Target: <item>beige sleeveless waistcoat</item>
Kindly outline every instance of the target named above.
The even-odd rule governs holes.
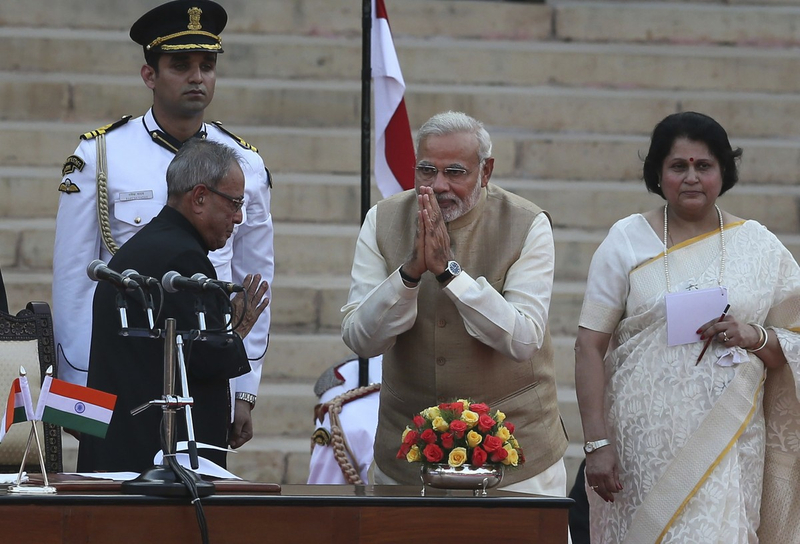
[[[427,407],[459,398],[469,398],[501,410],[516,427],[515,434],[527,460],[519,468],[506,471],[503,483],[508,484],[527,479],[543,471],[562,457],[568,443],[558,410],[551,340],[548,329],[541,349],[529,360],[518,362],[503,355],[469,335],[455,306],[432,275],[428,273],[423,276],[418,297],[418,314],[413,328],[398,336],[395,345],[384,354],[379,420],[375,443],[375,461],[384,473],[403,484],[418,484],[420,464],[396,458],[403,431],[414,415]],[[519,257],[532,222],[542,210],[528,201],[489,183],[475,208],[447,226],[455,259],[472,278],[484,277],[498,292],[503,293],[506,272]],[[414,191],[408,191],[380,202],[377,209],[377,244],[387,263],[387,276],[406,260],[415,235],[417,204]]]

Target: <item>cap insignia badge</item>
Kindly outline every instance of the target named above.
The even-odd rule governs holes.
[[[202,29],[202,25],[200,23],[200,19],[202,12],[201,8],[193,7],[188,10],[189,19],[188,30],[196,31]]]

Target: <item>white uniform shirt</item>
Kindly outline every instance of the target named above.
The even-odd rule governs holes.
[[[364,483],[368,481],[367,472],[373,460],[373,444],[377,426],[380,391],[375,391],[344,404],[339,417],[346,441],[355,459],[350,459]],[[332,444],[326,446],[315,444],[311,456],[308,484],[348,484],[335,457]],[[325,403],[350,390],[358,387],[358,360],[354,359],[337,367],[337,371],[344,380],[343,384],[332,387],[320,396],[319,403]],[[382,357],[379,356],[369,359],[369,383],[381,383]],[[330,430],[330,419],[327,412],[321,421],[316,421],[317,426]]]
[[[96,139],[81,141],[74,154],[83,165],[64,175],[61,183],[78,187],[76,192],[62,192],[59,199],[53,265],[53,317],[60,378],[73,383],[86,385],[92,326],[92,301],[96,284],[87,277],[86,266],[96,258],[109,262],[111,255],[102,243],[96,206]],[[106,134],[109,216],[112,235],[119,247],[160,212],[167,200],[166,170],[175,153],[154,142],[149,132],[160,129],[150,110],[144,116],[133,119]],[[245,204],[242,223],[238,225],[224,247],[209,254],[219,279],[241,283],[247,273],[259,273],[271,286],[274,272],[273,228],[270,210],[271,191],[263,161],[256,152],[244,148],[214,125],[204,124],[208,139],[234,148],[242,158],[242,167],[245,177]],[[252,371],[233,380],[233,391],[257,394],[270,323],[269,306],[244,340]]]

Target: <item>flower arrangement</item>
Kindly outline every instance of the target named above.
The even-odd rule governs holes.
[[[413,418],[413,426],[407,426],[402,436],[402,444],[397,455],[398,460],[404,458],[409,462],[420,462],[432,464],[441,464],[445,463],[454,468],[469,465],[473,467],[502,464],[508,466],[517,466],[525,461],[523,452],[513,434],[515,425],[505,420],[505,414],[498,410],[492,411],[489,406],[483,403],[474,403],[465,399],[460,399],[454,402],[426,408]]]

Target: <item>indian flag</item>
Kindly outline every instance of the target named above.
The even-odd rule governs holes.
[[[73,384],[47,376],[42,386],[35,414],[35,419],[103,438],[105,437],[113,412],[117,396],[94,389]]]
[[[27,376],[22,376],[13,380],[2,421],[2,426],[0,426],[0,442],[9,430],[12,424],[23,422],[34,419],[34,414],[31,395],[27,378]]]

